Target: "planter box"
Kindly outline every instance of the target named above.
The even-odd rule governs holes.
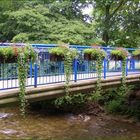
[[[112,55],[110,57],[111,60],[122,61],[124,59],[120,56]]]
[[[132,56],[132,58],[136,60],[140,60],[140,55],[136,55],[138,56]]]
[[[91,55],[89,54],[84,54],[84,60],[92,61],[93,60],[94,61],[98,59],[95,57],[91,57]]]
[[[62,56],[54,54],[50,54],[50,61],[57,61],[55,62],[60,61],[64,61],[64,56]]]
[[[4,57],[0,56],[0,63],[4,63]]]
[[[4,57],[0,57],[0,63],[16,63],[17,61],[17,57],[15,57],[17,56],[5,59]]]

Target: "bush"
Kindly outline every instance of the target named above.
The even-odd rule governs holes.
[[[17,34],[17,35],[13,37],[12,42],[19,43],[25,43],[29,40],[28,35],[29,34],[23,33],[19,33],[21,34]]]
[[[123,111],[123,107],[124,99],[122,98],[119,98],[115,99],[107,103],[106,106],[105,106],[107,111],[111,113],[121,113]]]

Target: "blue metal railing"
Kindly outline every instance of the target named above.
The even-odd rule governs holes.
[[[64,66],[63,62],[50,62],[49,59],[49,55],[46,49],[57,46],[58,45],[52,44],[32,44],[33,47],[36,48],[42,49],[39,54],[40,61],[34,64],[30,63],[27,77],[26,86],[32,86],[37,87],[38,85],[42,85],[56,83],[64,82],[65,80],[64,70]],[[73,62],[73,67],[71,77],[71,81],[78,82],[76,81],[81,80],[97,78],[96,67],[96,65],[94,61],[85,61],[82,56],[82,52],[85,48],[89,48],[92,46],[87,46],[71,45],[71,47],[76,48],[77,48],[80,53],[81,54],[79,59],[75,59]],[[19,87],[18,78],[18,65],[15,63],[11,63],[7,64],[0,64],[0,90],[15,88]],[[105,80],[108,77],[112,77],[121,75],[121,61],[112,61],[108,59],[104,59],[103,63],[103,67],[102,76]],[[128,59],[127,61],[126,74],[127,75],[138,73],[140,72],[140,62],[132,59]],[[102,47],[104,49],[109,53],[113,49],[112,47],[108,48]],[[129,51],[133,50],[135,49],[129,48],[128,49]],[[7,44],[3,44],[3,46],[10,46]],[[45,47],[45,51],[43,50]]]
[[[36,87],[39,85],[49,84],[56,83],[64,82],[65,81],[64,68],[63,62],[50,62],[45,60],[40,63],[31,64],[30,62],[26,85],[28,86],[32,86]],[[18,66],[16,63],[13,63],[9,64],[0,64],[0,90],[6,89],[15,88],[19,87],[18,80],[18,73],[17,68],[18,70]],[[73,68],[71,76],[71,81],[73,81],[78,82],[76,81],[81,80],[97,78],[96,69],[95,63],[91,61],[83,61],[79,63],[77,59],[75,59],[73,63]],[[119,69],[113,69],[114,67],[112,69],[107,66],[108,64],[108,62],[105,58],[103,62],[103,67],[102,76],[105,80],[107,76],[108,77],[112,77],[121,75],[121,65],[118,66]],[[134,74],[136,73],[140,73],[140,69],[136,68],[138,69],[128,66],[130,65],[130,60],[127,60],[126,75]],[[140,65],[139,61],[138,63],[137,61],[137,65]],[[121,62],[116,62],[119,64],[121,64]]]

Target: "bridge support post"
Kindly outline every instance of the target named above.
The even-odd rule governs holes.
[[[74,81],[77,82],[77,59],[74,59]]]
[[[35,62],[34,67],[34,87],[37,87],[37,64]]]
[[[104,79],[106,79],[106,75],[107,67],[107,61],[105,57],[103,67],[104,76]]]

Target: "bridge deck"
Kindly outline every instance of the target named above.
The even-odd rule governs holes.
[[[51,84],[54,83],[60,83],[65,81],[65,76],[63,75],[57,75],[51,76],[53,75],[49,76],[49,75],[47,76],[37,77],[37,85]],[[6,89],[15,87],[19,87],[18,80],[19,79],[11,79],[7,80],[1,80],[0,83],[0,90],[2,89]],[[77,74],[77,80],[92,79],[96,79],[97,77],[97,73],[95,72],[91,72],[93,73],[83,73],[85,74],[81,73]],[[106,75],[106,77],[110,77],[114,78],[114,76],[121,76],[122,73],[120,72],[107,72]],[[30,77],[32,78],[27,78],[26,85],[29,86],[34,86],[34,77]],[[140,73],[140,72],[129,72],[128,75],[134,75]],[[71,81],[74,81],[74,74],[72,74],[71,77]],[[102,75],[103,77],[103,72]]]
[[[43,100],[56,98],[62,96],[66,95],[65,94],[64,81],[62,84],[62,82],[60,83],[56,83],[45,85],[41,85],[36,88],[32,87],[34,86],[28,87],[26,89],[26,99],[30,102],[40,101]],[[85,80],[80,80],[76,82],[72,81],[70,83],[70,93],[76,93],[83,92],[88,93],[88,91],[94,90],[96,86],[96,83],[97,79],[89,79]],[[18,98],[19,90],[18,88],[14,88],[16,89],[0,90],[0,106],[3,105],[11,103],[18,102]],[[116,87],[120,85],[121,83],[122,77],[120,76],[116,76],[112,77],[107,77],[106,79],[102,78],[102,84],[101,82],[102,88],[107,88]],[[127,84],[138,84],[140,81],[140,74],[134,74],[127,76]]]

